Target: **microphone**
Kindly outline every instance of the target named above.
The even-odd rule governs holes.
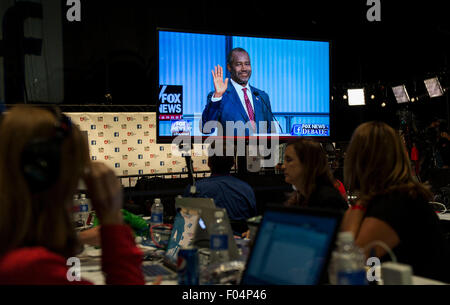
[[[271,109],[266,103],[264,99],[261,94],[257,91],[255,90],[251,92],[258,98],[259,96],[263,102],[263,103],[268,111],[270,112],[272,116],[275,120],[280,128],[282,133],[284,133],[283,129],[271,110]]]
[[[191,156],[187,153],[187,149],[183,149],[182,145],[180,142],[179,148],[180,150],[185,152],[184,159],[185,157],[186,164],[188,171],[188,178],[190,181],[191,182],[190,193],[194,198],[196,193],[195,179],[193,173],[193,162]]]

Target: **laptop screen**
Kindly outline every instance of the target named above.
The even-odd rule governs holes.
[[[330,249],[334,242],[336,231],[340,221],[340,217],[333,214],[326,214],[322,215],[314,213],[272,211],[268,210],[265,214],[257,234],[242,282],[243,284],[256,285],[314,285],[319,283],[323,269],[326,265]]]
[[[199,217],[199,212],[197,209],[183,208],[178,208],[175,218],[171,234],[165,255],[166,260],[173,264],[176,264],[178,255],[180,248],[185,248],[193,245],[194,239],[195,234]]]

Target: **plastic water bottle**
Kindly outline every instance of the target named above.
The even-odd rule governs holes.
[[[214,213],[215,221],[210,231],[210,264],[229,262],[228,245],[228,237],[226,228],[224,224],[224,218],[225,216],[224,211],[219,210]]]
[[[80,204],[79,203],[79,198],[78,194],[75,194],[73,197],[73,220],[75,224],[75,227],[83,227],[84,225],[82,217],[81,208]]]
[[[367,285],[365,262],[365,256],[361,249],[354,244],[354,238],[352,232],[342,232],[338,234],[337,247],[335,251],[333,251],[329,267],[329,276],[330,284],[339,285]]]
[[[156,198],[151,208],[151,218],[150,222],[152,226],[155,225],[162,224],[163,222],[164,209],[160,199],[158,198]]]
[[[164,209],[160,199],[156,198],[151,208],[151,212],[150,225],[152,226],[156,225],[163,224],[163,221]],[[153,237],[158,244],[161,240],[161,234],[157,232],[158,230],[153,229]]]
[[[85,194],[81,194],[80,197],[79,201],[80,213],[80,218],[82,221],[84,226],[86,225],[86,221],[88,217],[89,213],[89,204]]]

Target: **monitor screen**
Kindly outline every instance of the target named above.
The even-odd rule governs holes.
[[[302,40],[183,32],[158,29],[158,86],[157,134],[159,142],[166,142],[176,136],[199,136],[203,138],[210,136],[271,136],[275,134],[281,137],[313,136],[326,137],[330,136],[330,43],[326,41],[312,41]]]
[[[327,217],[296,213],[290,213],[275,211],[267,211],[264,215],[257,237],[255,241],[243,280],[243,284],[258,285],[318,285],[323,269],[327,263],[329,251],[334,239],[339,220],[335,217]]]

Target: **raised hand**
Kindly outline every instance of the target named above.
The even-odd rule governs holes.
[[[121,209],[123,205],[123,198],[122,189],[119,181],[112,169],[111,169],[102,163],[96,162],[92,162],[90,165],[89,170],[86,171],[84,179],[86,183],[93,207],[95,210],[101,224],[121,224],[123,221]]]
[[[229,79],[227,78],[226,77],[224,82],[223,77],[223,68],[219,65],[215,66],[214,70],[211,71],[212,73],[215,91],[213,96],[217,98],[222,97],[222,96],[225,92],[227,88]]]

